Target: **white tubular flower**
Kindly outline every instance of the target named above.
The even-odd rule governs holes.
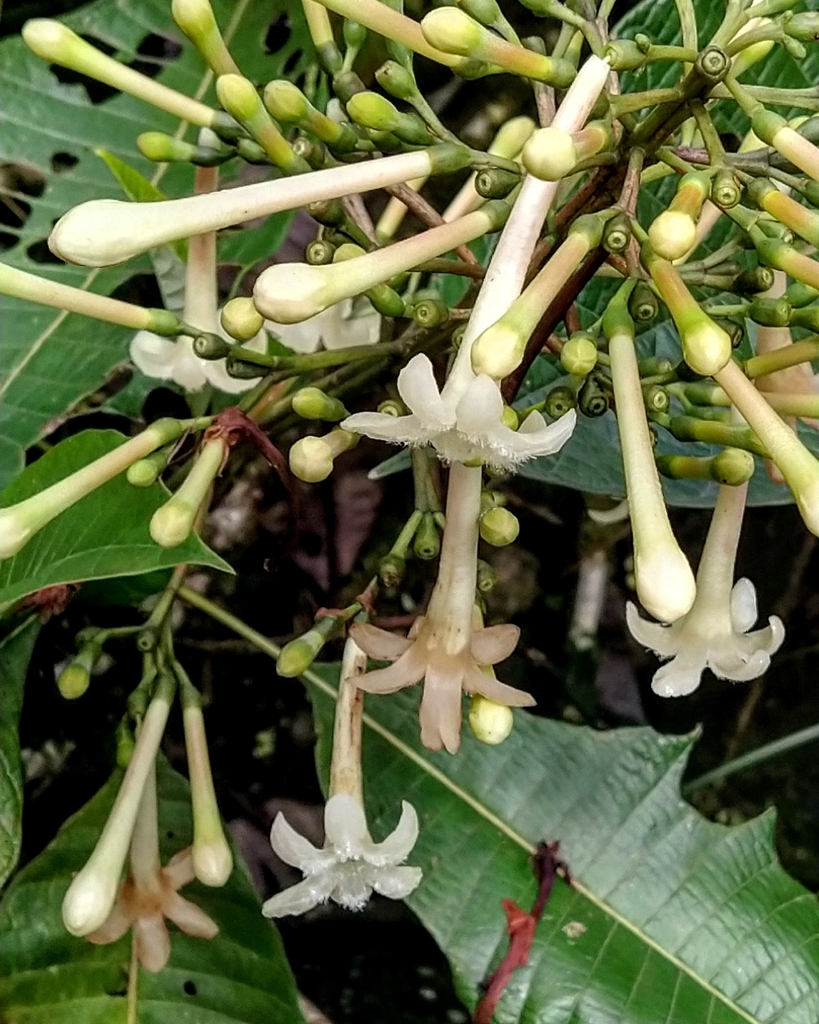
[[[736,487],[721,485],[697,575],[697,595],[688,613],[668,627],[643,620],[632,602],[627,605],[627,622],[632,635],[662,658],[671,660],[656,672],[651,687],[659,696],[672,697],[688,695],[698,687],[704,669],[709,668],[718,678],[744,682],[757,678],[767,670],[771,657],[784,641],[784,627],[779,617],[771,616],[767,627],[749,633],[757,618],[756,590],[750,580],[743,578],[733,584],[734,566],[748,484]]]
[[[265,320],[265,327],[296,353],[309,354],[321,347],[332,350],[377,343],[380,332],[381,318],[367,298],[359,297],[355,299],[346,299],[303,321],[292,324],[279,324]]]
[[[133,927],[136,956],[143,968],[153,973],[163,970],[170,956],[171,942],[165,920],[169,919],[187,935],[208,939],[215,937],[219,927],[200,907],[180,895],[178,890],[194,879],[193,861],[190,848],[180,851],[162,869],[159,857],[155,768],[152,767],[141,801],[130,852],[130,872],[120,887],[119,895],[107,919],[86,937],[93,944],[109,944],[117,941]]]
[[[437,581],[425,616],[418,619],[407,639],[363,623],[352,627],[351,634],[371,658],[394,661],[390,667],[369,672],[359,679],[359,686],[370,693],[391,693],[425,680],[420,707],[421,742],[430,749],[457,752],[461,740],[462,692],[476,693],[507,706],[528,706],[534,703],[532,696],[502,683],[481,670],[481,666],[496,664],[510,655],[518,642],[519,628],[510,624],[475,629],[474,606],[482,468],[455,463],[450,471],[445,527]]]
[[[227,374],[224,359],[212,360],[201,359],[193,352],[193,338],[184,336],[171,340],[144,330],[138,332],[131,341],[130,358],[139,370],[148,377],[172,381],[187,391],[196,392],[208,384],[226,393],[237,394],[246,391],[257,383],[258,379],[234,379]],[[184,322],[202,331],[220,336],[230,343],[234,340],[223,329],[217,308],[216,255],[216,237],[214,231],[193,236],[189,241],[185,288]],[[197,194],[209,193],[217,188],[219,171],[215,168],[196,168],[195,189]],[[266,350],[267,335],[262,329],[255,337],[243,343],[250,350],[262,352]]]
[[[292,828],[281,813],[275,819],[271,832],[271,845],[282,860],[304,872],[305,880],[268,899],[261,910],[266,917],[278,917],[300,914],[329,899],[350,910],[360,910],[365,906],[373,891],[393,899],[402,899],[415,889],[421,880],[421,868],[402,865],[413,847],[418,835],[417,813],[409,803],[402,801],[402,813],[397,828],[380,844],[371,840],[362,804],[352,796],[339,793],[328,800],[324,814],[325,842],[323,848],[317,848]]]
[[[335,719],[329,796],[324,813],[325,841],[318,849],[292,828],[281,813],[275,818],[271,832],[271,846],[284,862],[303,871],[304,880],[274,896],[263,905],[262,912],[267,918],[300,914],[329,899],[350,910],[362,910],[374,891],[389,898],[402,899],[416,888],[423,876],[420,868],[403,865],[418,837],[418,818],[412,806],[404,800],[398,826],[381,842],[374,842],[370,835],[363,806],[361,759],[361,728],[363,709],[363,694],[357,685],[366,666],[366,655],[351,637],[345,645]]]
[[[516,432],[502,422],[503,401],[497,384],[488,376],[475,376],[467,366],[464,373],[452,372],[443,389],[439,391],[429,358],[423,354],[416,354],[398,376],[398,390],[411,415],[397,417],[375,412],[356,413],[343,421],[342,428],[388,442],[412,445],[432,444],[441,459],[451,462],[468,462],[480,460],[493,467],[511,469],[530,459],[555,453],[569,440],[577,417],[573,410],[550,426],[537,411],[530,413]]]

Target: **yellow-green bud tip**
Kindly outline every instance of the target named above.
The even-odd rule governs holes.
[[[87,668],[73,661],[60,674],[57,681],[58,688],[64,699],[73,700],[78,698],[86,692],[90,684],[90,674]]]
[[[311,483],[319,482],[325,479],[331,474],[333,467],[333,450],[321,437],[309,436],[300,439],[291,448],[289,454],[289,462],[291,470],[298,479]]]
[[[422,32],[429,44],[445,52],[463,56],[468,56],[474,50],[480,47],[485,35],[479,24],[464,12],[449,6],[432,11],[425,16],[421,23]]]
[[[255,306],[252,299],[248,297],[236,297],[227,302],[221,312],[220,318],[221,324],[226,333],[238,341],[246,341],[252,339],[263,329],[264,319]]]
[[[653,222],[649,228],[648,234],[650,243],[658,256],[672,261],[683,257],[692,248],[696,241],[696,225],[694,221],[688,214],[678,211],[667,210],[658,216]]]
[[[507,509],[499,506],[494,506],[488,510],[481,516],[479,526],[481,537],[488,543],[496,547],[505,546],[513,542],[517,538],[520,527],[517,517]]]
[[[732,342],[728,333],[707,318],[695,324],[692,328],[681,331],[684,360],[694,372],[703,376],[711,376],[723,368],[732,357]]]
[[[501,323],[497,323],[482,333],[474,343],[471,354],[472,367],[476,374],[489,376],[496,380],[504,378],[517,368],[523,353],[523,345],[519,334],[512,326]]]
[[[540,179],[557,182],[571,172],[577,162],[577,153],[574,141],[569,133],[558,128],[546,127],[534,131],[524,146],[522,153],[522,161],[527,171]]]
[[[593,340],[587,336],[578,335],[569,338],[562,348],[560,355],[561,365],[565,371],[575,376],[586,377],[597,364],[598,349]]]
[[[468,717],[470,729],[479,741],[488,745],[497,745],[503,742],[511,733],[514,722],[512,709],[507,706],[477,694],[472,697]]]
[[[308,669],[323,646],[323,638],[315,629],[311,629],[302,636],[297,638],[285,645],[280,654],[276,664],[276,670],[279,676],[286,678],[293,678],[302,674]]]
[[[164,548],[173,548],[182,544],[190,534],[193,528],[196,511],[187,504],[176,500],[173,497],[154,513],[150,521],[149,528],[150,535],[154,542]]]

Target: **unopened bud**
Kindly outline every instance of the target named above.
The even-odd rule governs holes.
[[[478,740],[487,745],[498,745],[508,738],[511,733],[514,724],[513,713],[510,707],[491,700],[479,694],[474,694],[471,698],[468,719],[470,729]]]
[[[659,311],[659,303],[653,291],[645,281],[638,281],[629,298],[628,309],[630,314],[637,323],[648,323],[656,317]]]
[[[215,478],[221,470],[227,450],[224,438],[217,437],[207,441],[183,483],[171,498],[153,514],[148,528],[153,541],[162,547],[170,548],[177,547],[185,541],[193,529],[200,506],[205,499]]]
[[[255,337],[263,329],[264,319],[256,309],[252,299],[248,297],[235,297],[227,302],[221,311],[220,318],[221,325],[227,334],[238,341],[247,341]]]
[[[139,460],[129,467],[126,473],[126,478],[129,484],[138,487],[148,487],[154,484],[164,470],[174,446],[169,446],[155,452],[143,459]]]
[[[238,73],[238,69],[229,52],[220,32],[209,0],[172,0],[171,10],[174,21],[194,44],[199,52],[216,75]]]
[[[388,60],[376,70],[375,77],[381,87],[393,97],[406,101],[415,96],[419,90],[412,75],[396,61]]]
[[[598,350],[594,339],[588,334],[578,332],[570,337],[563,346],[560,353],[560,363],[564,370],[570,374],[582,377],[586,377],[597,363]]]
[[[231,351],[231,346],[222,338],[217,335],[208,333],[203,333],[193,338],[192,345],[193,351],[196,356],[205,360],[213,360],[222,359],[229,355]]]
[[[440,550],[440,533],[433,514],[426,511],[422,516],[413,540],[413,550],[417,557],[423,560],[430,560],[436,557]]]
[[[476,175],[474,183],[475,190],[481,198],[492,199],[504,199],[519,184],[521,179],[518,173],[501,168],[494,167],[483,170]]]
[[[577,151],[571,134],[559,128],[545,127],[534,131],[524,146],[522,153],[522,161],[527,171],[542,180],[555,181],[562,179],[572,171],[577,162]]]
[[[807,11],[790,15],[784,23],[785,30],[788,35],[803,42],[815,42],[819,40],[819,12],[813,11]]]
[[[90,676],[94,665],[102,652],[101,644],[92,640],[84,644],[77,655],[71,662],[60,674],[57,681],[58,689],[63,697],[70,700],[77,699],[85,693],[90,683]]]
[[[480,536],[489,544],[496,547],[502,547],[514,542],[519,533],[520,525],[516,516],[507,509],[499,506],[494,506],[481,516],[479,522]]]
[[[308,669],[322,649],[327,638],[317,629],[313,628],[284,646],[276,663],[276,670],[278,675],[284,678],[293,678],[301,675]]]
[[[293,396],[292,403],[293,411],[303,418],[313,420],[320,420],[328,422],[339,422],[349,414],[342,402],[328,395],[317,387],[306,387],[301,389]]]
[[[477,589],[482,595],[491,592],[498,582],[498,575],[495,569],[489,563],[482,559],[478,559],[477,566],[477,576],[476,583]]]
[[[343,452],[354,446],[358,439],[356,434],[337,428],[323,437],[307,436],[297,441],[291,448],[289,454],[289,462],[291,470],[297,478],[306,482],[315,483],[326,479],[332,472],[334,459]]]
[[[549,417],[553,419],[559,419],[577,406],[577,398],[572,388],[565,386],[558,386],[549,391],[546,396],[544,402],[544,408]]]
[[[378,574],[381,581],[386,588],[391,589],[398,587],[403,580],[406,569],[406,562],[404,558],[391,551],[379,562]]]
[[[427,298],[415,303],[412,308],[412,319],[420,326],[427,329],[436,327],[445,322],[449,316],[449,311],[445,303],[439,298]]]
[[[747,316],[756,323],[764,326],[775,327],[786,327],[790,322],[792,310],[790,304],[784,296],[777,298],[757,298],[752,301],[747,311]]]

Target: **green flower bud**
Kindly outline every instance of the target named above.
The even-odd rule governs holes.
[[[254,363],[246,362],[242,360],[231,351],[230,355],[226,358],[225,369],[227,373],[231,378],[239,380],[256,380],[263,376],[265,372],[264,368]]]
[[[175,446],[171,445],[161,449],[132,464],[126,472],[126,478],[129,484],[138,487],[148,487],[154,484],[163,472]]]
[[[651,322],[657,315],[659,311],[659,303],[655,294],[645,281],[638,281],[629,298],[628,311],[635,321],[641,323]]]
[[[645,388],[643,394],[644,402],[647,410],[654,413],[663,413],[667,411],[669,407],[670,401],[668,393],[662,386],[655,384]]]
[[[432,512],[425,512],[422,516],[413,540],[413,550],[417,557],[423,560],[430,560],[436,557],[440,550],[440,533]]]
[[[171,10],[174,21],[193,43],[206,62],[216,75],[238,74],[239,70],[231,56],[220,32],[209,0],[172,0]]]
[[[577,407],[582,414],[592,419],[603,415],[609,410],[609,400],[601,386],[594,376],[589,376],[580,389],[577,396]]]
[[[217,335],[208,333],[202,333],[193,338],[192,347],[195,355],[204,360],[215,360],[224,358],[231,352],[231,346],[222,338]]]
[[[573,390],[569,387],[563,386],[559,386],[551,390],[546,396],[544,402],[544,406],[545,410],[550,417],[557,420],[577,406],[577,398]]]
[[[800,308],[814,302],[819,296],[819,290],[797,281],[789,285],[785,293],[787,299],[793,308]],[[764,270],[768,270],[771,268],[759,268]]]
[[[316,239],[308,245],[305,251],[305,259],[308,264],[318,266],[323,265],[327,265],[333,262],[336,249],[330,242],[325,239]]]
[[[224,109],[240,123],[274,163],[288,174],[303,173],[310,170],[309,165],[296,155],[269,115],[254,85],[247,79],[237,74],[223,74],[216,79],[217,98]]]
[[[710,194],[711,201],[719,208],[723,210],[731,209],[738,204],[742,194],[742,188],[731,168],[721,168],[714,176],[711,183]]]
[[[777,298],[757,298],[752,301],[747,311],[747,316],[759,325],[774,327],[787,327],[790,321],[792,311],[790,304],[784,296]]]
[[[479,593],[484,594],[491,592],[498,582],[498,574],[490,564],[482,559],[478,559],[477,564],[477,574],[476,585]]]
[[[308,115],[311,105],[300,89],[296,85],[286,80],[280,79],[269,82],[265,87],[263,94],[263,101],[270,114],[280,122],[291,123],[299,123]]]
[[[585,377],[593,370],[597,362],[598,350],[595,342],[591,335],[580,332],[571,336],[563,346],[560,355],[561,365],[565,371],[576,376]]]
[[[433,139],[423,122],[417,115],[402,113],[396,109],[390,101],[374,92],[364,91],[353,96],[347,104],[347,110],[351,118],[364,127],[379,131],[393,132],[399,139],[413,145],[426,145],[431,143]]]
[[[381,581],[386,588],[393,589],[399,586],[404,578],[406,567],[406,563],[405,559],[391,551],[379,562],[378,574]]]
[[[61,673],[57,681],[58,688],[63,698],[71,700],[76,699],[83,695],[89,687],[91,671],[102,653],[102,645],[95,641],[89,641],[82,646],[78,654]]]
[[[196,146],[161,132],[146,132],[139,135],[136,141],[138,149],[148,159],[158,163],[169,162],[192,162],[197,150]]]
[[[504,20],[502,12],[496,0],[458,0],[458,4],[469,16],[485,26],[489,27],[493,27],[498,23]]]
[[[153,541],[162,547],[173,548],[183,543],[193,530],[197,514],[223,464],[227,451],[226,443],[221,436],[205,442],[202,450],[181,486],[171,498],[153,514],[149,526],[149,531]]]
[[[349,413],[341,401],[326,394],[316,387],[306,387],[301,389],[292,397],[292,410],[304,419],[319,420],[330,422],[338,422],[347,417]]]
[[[747,482],[755,472],[755,464],[753,456],[750,452],[735,448],[726,448],[710,460],[711,464],[710,474],[713,479],[722,484],[738,486]]]
[[[739,294],[755,294],[767,291],[772,288],[775,280],[773,270],[767,267],[757,266],[738,273],[733,282],[732,290]]]
[[[128,766],[132,757],[135,745],[134,737],[126,719],[127,718],[123,718],[118,725],[116,732],[116,763],[118,767],[124,771]]]
[[[504,199],[516,187],[520,184],[521,177],[518,173],[501,168],[494,167],[483,170],[477,173],[474,182],[475,191],[483,198],[490,199]]]
[[[412,308],[412,319],[420,326],[428,329],[439,326],[449,318],[449,311],[445,303],[439,298],[426,298],[414,304]]]
[[[264,321],[261,315],[256,309],[251,298],[245,297],[237,297],[228,301],[223,308],[220,315],[220,323],[225,332],[238,341],[247,341],[255,337],[263,327]]]
[[[602,55],[610,64],[614,71],[633,71],[642,68],[646,62],[646,52],[634,40],[620,39],[607,44]]]
[[[418,88],[413,76],[395,60],[388,60],[377,69],[375,73],[376,80],[381,87],[392,96],[398,99],[406,101],[411,100],[418,92]]]
[[[277,675],[287,678],[294,678],[304,673],[310,666],[324,645],[325,640],[317,630],[310,630],[302,636],[288,643],[282,650],[276,665]]]
[[[793,13],[784,23],[786,33],[793,38],[805,42],[814,42],[819,40],[819,12],[813,11]]]
[[[514,724],[513,713],[510,707],[493,701],[479,694],[473,694],[471,698],[468,720],[471,731],[480,742],[489,745],[498,745],[508,738],[511,733]]]
[[[405,315],[406,306],[400,295],[393,289],[384,283],[367,290],[365,294],[377,312],[386,317],[399,317]]]
[[[520,525],[516,516],[506,508],[499,506],[495,506],[482,514],[479,521],[480,536],[488,543],[496,547],[502,547],[514,542],[519,533]]]

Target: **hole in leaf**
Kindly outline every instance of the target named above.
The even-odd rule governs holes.
[[[197,994],[197,990],[196,986],[193,981],[189,980],[183,984],[183,990],[186,994],[190,996],[194,996]]]
[[[135,70],[149,77],[154,78],[167,66],[179,57],[182,51],[182,46],[176,41],[168,37],[154,33],[151,33],[142,40],[136,51],[137,57],[129,66]]]
[[[41,264],[64,265],[63,261],[52,253],[47,244],[47,239],[43,238],[29,245],[26,251],[29,258],[36,263]]]
[[[290,39],[292,32],[290,24],[290,19],[286,13],[282,13],[269,27],[265,37],[264,44],[266,53],[271,54],[275,54],[285,47]]]
[[[63,173],[71,169],[79,162],[79,158],[67,152],[57,152],[52,155],[50,162],[52,172],[59,174]]]
[[[287,76],[294,72],[303,56],[303,51],[300,49],[296,49],[288,58],[283,67],[283,75]]]
[[[182,47],[171,38],[152,33],[144,37],[136,49],[136,56],[134,60],[124,64],[151,78],[157,77],[164,68],[180,55]],[[91,103],[98,104],[117,94],[119,90],[75,71],[51,63],[50,68],[60,82],[66,84],[79,84],[84,87]],[[82,33],[82,38],[108,56],[113,56],[116,52],[115,48],[100,38]]]
[[[30,164],[9,162],[0,164],[0,250],[9,249],[18,243],[18,231],[23,227],[31,212],[31,205],[26,201],[26,197],[36,198],[42,195],[46,186],[46,178],[38,168]],[[15,230],[11,231],[2,231],[4,225]]]
[[[162,307],[163,303],[160,291],[154,275],[148,273],[134,275],[123,282],[111,293],[112,297],[128,302],[152,308]]]
[[[168,830],[166,833],[166,838],[169,840],[173,840],[175,836],[175,834],[173,830]]]

